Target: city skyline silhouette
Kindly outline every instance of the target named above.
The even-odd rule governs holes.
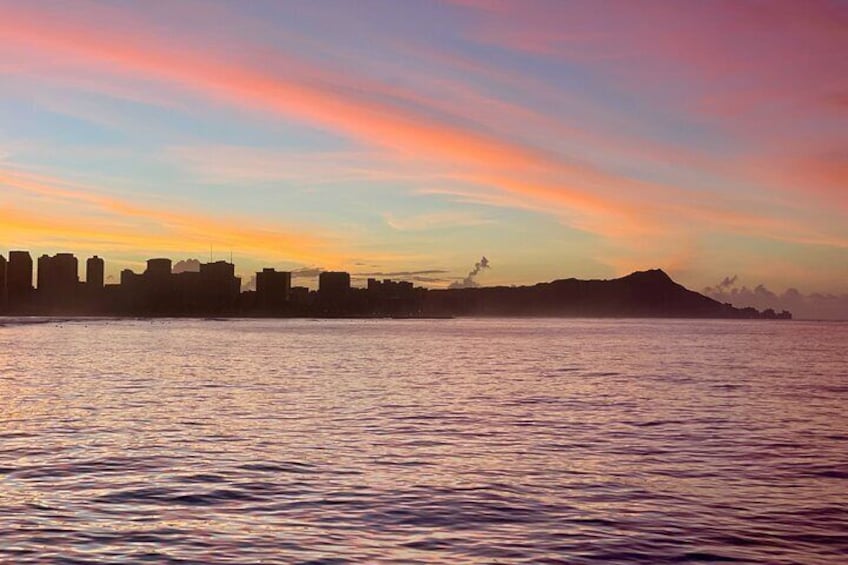
[[[604,281],[559,280],[532,286],[482,287],[474,278],[491,265],[484,255],[463,280],[444,289],[417,288],[412,281],[368,278],[364,289],[351,285],[351,274],[343,271],[320,271],[317,290],[292,285],[292,273],[266,267],[255,274],[255,290],[244,290],[233,263],[225,261],[191,264],[192,268],[175,270],[171,258],[149,258],[142,274],[124,268],[118,284],[105,284],[105,260],[97,255],[86,259],[86,280],[79,280],[79,260],[71,252],[40,256],[35,264],[27,251],[13,250],[7,260],[0,254],[0,314],[23,315],[127,315],[157,317],[192,316],[327,317],[392,317],[511,316],[742,318],[791,319],[791,312],[736,307],[716,301],[674,283],[668,275],[659,269],[633,273],[623,278]]]
[[[726,563],[823,564],[848,562],[848,354],[848,0],[0,0],[0,565],[158,564],[651,565]]]
[[[834,0],[689,6],[658,3],[648,10],[621,1],[599,8],[572,2],[376,2],[373,10],[361,10],[352,2],[263,2],[251,8],[229,0],[213,0],[215,10],[192,10],[190,4],[3,2],[0,128],[0,243],[6,248],[28,248],[37,256],[56,248],[109,257],[106,278],[158,256],[204,259],[210,246],[221,261],[234,251],[246,280],[269,264],[286,271],[315,268],[351,272],[446,271],[424,286],[445,286],[462,279],[483,253],[496,255],[498,268],[484,274],[488,285],[524,285],[566,277],[607,279],[658,266],[690,288],[703,289],[734,275],[751,291],[761,286],[778,295],[796,289],[807,297],[835,296],[845,312],[848,274],[844,152],[846,141],[844,4]]]

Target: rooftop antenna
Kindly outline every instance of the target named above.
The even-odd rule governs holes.
[[[230,256],[230,263],[233,264],[233,253],[231,249]]]
[[[213,247],[211,243],[210,244],[210,264],[213,260]]]

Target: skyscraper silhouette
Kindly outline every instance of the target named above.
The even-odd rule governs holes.
[[[0,255],[0,312],[4,312],[8,309],[7,286],[7,259],[2,255]]]
[[[49,311],[73,309],[77,298],[79,282],[78,273],[78,259],[71,253],[59,253],[54,256],[43,255],[38,260],[37,284],[38,296],[38,302]]]
[[[235,265],[224,260],[200,265],[199,279],[200,285],[199,290],[206,310],[210,312],[217,313],[226,311],[234,308],[238,300],[241,289],[241,279],[235,276]]]
[[[7,295],[10,306],[21,308],[27,307],[31,302],[33,290],[32,282],[33,280],[33,262],[30,253],[26,251],[10,251],[7,269]]]
[[[66,294],[74,290],[79,281],[78,274],[78,259],[70,253],[60,253],[53,256],[43,255],[38,260],[37,288],[40,293],[49,294]]]
[[[346,272],[340,272],[326,271],[319,274],[319,295],[324,299],[334,300],[346,298],[350,291],[351,287],[351,281],[350,274]]]
[[[266,268],[262,271],[256,273],[256,294],[258,304],[263,307],[278,307],[289,300],[291,289],[291,272],[279,272],[271,268]]]
[[[172,263],[171,259],[163,258],[157,258],[147,260],[147,268],[144,274],[149,280],[163,281],[169,279],[172,272]]]
[[[104,285],[105,277],[104,279],[105,264],[103,259],[95,255],[87,260],[86,265],[86,284],[89,288],[96,289],[102,289]]]

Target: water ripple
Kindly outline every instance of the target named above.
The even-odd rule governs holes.
[[[0,562],[18,564],[187,563],[398,563],[606,563],[842,563],[848,559],[848,418],[843,407],[848,405],[848,325],[803,323],[570,320],[336,321],[106,320],[17,323],[12,319],[0,331],[0,365]]]

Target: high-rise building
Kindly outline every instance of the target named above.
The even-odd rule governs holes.
[[[33,262],[29,252],[25,251],[10,251],[7,269],[7,292],[9,307],[22,306],[30,301],[33,290],[32,284],[33,278]]]
[[[414,286],[412,282],[404,281],[394,281],[386,278],[382,281],[372,278],[367,279],[367,288],[369,295],[375,298],[382,299],[390,299],[407,298],[413,295],[414,290]]]
[[[71,307],[76,297],[79,283],[78,272],[78,259],[71,253],[60,253],[53,256],[43,255],[38,260],[37,284],[39,300],[44,306],[54,307]]]
[[[303,305],[309,303],[310,299],[310,292],[307,287],[299,286],[295,286],[291,288],[289,298],[292,303],[297,304]]]
[[[51,277],[52,258],[45,254],[38,258],[37,263],[38,267],[36,277],[37,277],[36,288],[42,292],[46,292],[49,285],[48,281]]]
[[[289,300],[291,289],[291,272],[279,272],[272,268],[266,268],[262,271],[256,273],[256,295],[258,304],[265,307],[279,305]]]
[[[163,258],[157,258],[155,259],[151,259],[147,261],[147,269],[144,274],[144,275],[150,279],[163,280],[169,279],[172,272],[172,263],[171,259]]]
[[[78,274],[78,261],[76,257],[69,253],[59,253],[52,257],[45,255],[41,256],[38,260],[37,287],[39,291],[48,292],[53,292],[57,290],[65,290],[75,288],[79,281]]]
[[[344,298],[349,294],[351,286],[351,281],[350,274],[346,272],[340,272],[326,271],[319,274],[319,294],[325,298]]]
[[[329,271],[323,272],[319,275],[319,281],[318,298],[321,305],[329,311],[344,311],[350,306],[349,301],[351,297],[351,283],[350,274],[346,272],[334,272]]]
[[[0,255],[0,312],[7,310],[7,259],[2,255]]]
[[[123,269],[120,274],[120,285],[123,287],[128,288],[132,287],[134,291],[138,285],[139,275],[129,269]]]
[[[105,277],[104,279],[105,265],[104,260],[95,255],[87,260],[86,265],[86,284],[89,288],[100,289],[104,288]]]
[[[238,299],[241,289],[241,279],[235,276],[235,265],[224,261],[218,261],[213,263],[201,264],[198,278],[200,287],[199,291],[204,307],[212,311],[224,311],[234,307]]]
[[[147,260],[147,268],[141,277],[142,285],[136,293],[136,298],[146,313],[161,314],[171,313],[175,308],[175,302],[178,301],[175,275],[172,274],[172,260],[167,258],[156,258]]]

